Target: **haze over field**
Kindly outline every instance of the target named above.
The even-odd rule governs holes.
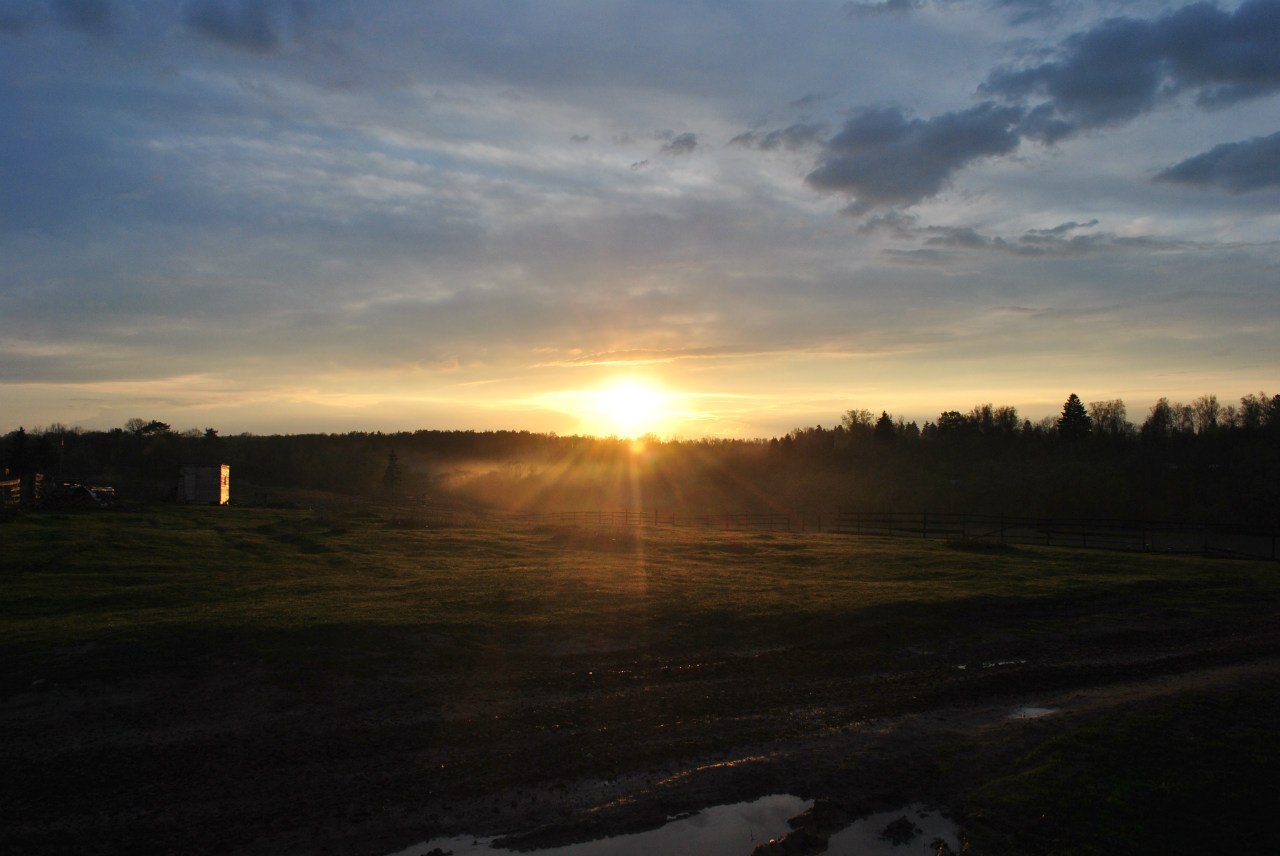
[[[1015,0],[844,2],[457,2],[0,0],[0,432],[54,421],[106,429],[138,415],[230,433],[458,428],[770,437],[865,406],[921,421],[986,400],[1014,406],[1029,419],[1056,413],[1073,390],[1085,401],[1124,398],[1134,419],[1161,395],[1186,401],[1213,392],[1225,401],[1277,385],[1280,305],[1280,0],[1204,3]]]

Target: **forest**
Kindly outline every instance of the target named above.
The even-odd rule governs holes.
[[[838,511],[930,511],[1228,523],[1269,528],[1280,527],[1280,396],[1257,393],[1225,405],[1209,394],[1187,404],[1161,399],[1138,421],[1131,421],[1123,400],[1084,402],[1072,393],[1058,414],[1033,423],[1008,406],[978,405],[965,412],[948,410],[923,425],[863,409],[849,409],[833,427],[800,427],[773,439],[625,439],[499,431],[439,430],[280,435],[222,435],[214,428],[176,430],[161,420],[130,419],[124,426],[100,432],[61,425],[14,430],[0,439],[0,461],[9,480],[41,472],[45,484],[111,485],[123,501],[148,502],[168,499],[181,464],[222,463],[231,465],[233,505],[321,501],[324,494],[400,503],[447,503],[474,509],[511,511],[640,510],[684,514],[774,511],[816,515]]]

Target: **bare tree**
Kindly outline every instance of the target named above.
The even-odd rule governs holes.
[[[1196,416],[1194,406],[1187,404],[1176,402],[1171,405],[1171,411],[1175,433],[1186,435],[1191,435],[1195,433],[1196,425]]]
[[[1216,432],[1219,426],[1222,409],[1215,395],[1207,394],[1199,397],[1191,405],[1194,412],[1195,429],[1198,434],[1207,434]]]
[[[1116,437],[1132,435],[1134,428],[1133,424],[1128,422],[1126,405],[1122,399],[1112,399],[1089,403],[1089,411],[1093,420],[1095,432],[1101,435]]]
[[[1169,438],[1174,430],[1174,420],[1171,406],[1167,398],[1161,397],[1152,407],[1148,416],[1141,427],[1141,435],[1144,439],[1153,440],[1161,440]]]

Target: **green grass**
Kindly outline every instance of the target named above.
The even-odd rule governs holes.
[[[462,629],[528,624],[569,633],[626,633],[613,623],[643,616],[676,623],[707,615],[745,622],[785,614],[820,619],[904,608],[1008,602],[1053,604],[1056,609],[1026,630],[1051,630],[1076,601],[1088,601],[1093,622],[1151,620],[1167,625],[1257,611],[1255,597],[1273,603],[1280,588],[1272,565],[1117,553],[1022,548],[999,551],[969,551],[938,543],[822,535],[726,533],[691,530],[602,530],[548,527],[531,531],[398,529],[373,516],[335,520],[306,511],[166,508],[119,514],[32,516],[0,525],[0,591],[6,603],[0,646],[63,645],[114,634],[136,634],[172,629],[284,629],[329,624],[402,625],[430,624]]]

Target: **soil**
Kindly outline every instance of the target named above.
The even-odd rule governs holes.
[[[777,792],[818,800],[825,813],[846,820],[913,802],[955,807],[975,781],[1053,735],[1122,710],[1154,705],[1189,690],[1231,686],[1280,673],[1280,633],[1256,628],[1195,638],[1153,639],[1098,650],[1070,644],[1059,650],[984,652],[985,660],[954,651],[900,651],[892,670],[817,677],[801,668],[786,669],[788,652],[736,652],[764,658],[772,703],[653,724],[633,733],[616,709],[592,718],[590,705],[644,706],[647,692],[667,699],[743,697],[718,674],[673,676],[664,685],[602,688],[596,698],[550,688],[545,695],[512,695],[496,679],[430,693],[421,680],[353,676],[316,685],[284,683],[259,661],[226,657],[161,667],[145,673],[94,673],[95,650],[64,651],[67,665],[40,678],[15,668],[0,702],[0,763],[7,772],[1,796],[5,822],[0,844],[11,853],[327,853],[386,854],[442,834],[500,835],[503,846],[529,849],[656,827],[672,815]],[[1016,714],[1028,705],[1052,711],[1034,718]],[[587,735],[582,719],[604,724]]]

